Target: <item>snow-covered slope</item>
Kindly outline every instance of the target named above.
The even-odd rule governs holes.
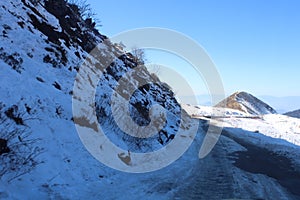
[[[238,128],[252,132],[260,133],[273,138],[278,138],[283,139],[293,144],[300,146],[300,119],[296,119],[288,116],[276,114],[268,114],[259,116],[247,114],[243,112],[237,110],[226,108],[214,108],[212,107],[200,106],[182,105],[182,108],[186,110],[189,115],[194,118],[205,119],[212,118],[213,121],[216,121],[216,124],[219,124],[225,127]],[[216,113],[224,113],[224,116],[215,116],[213,110]],[[224,111],[218,111],[222,109]]]
[[[225,108],[216,107],[204,106],[195,106],[188,104],[183,104],[182,107],[190,116],[195,117],[219,117],[233,117],[231,116],[238,117],[249,117],[254,116],[235,109]]]
[[[224,126],[223,131],[218,144],[222,147],[223,151],[218,149],[218,145],[215,148],[206,160],[210,160],[209,168],[216,166],[214,171],[216,176],[215,177],[219,176],[225,179],[235,181],[237,188],[241,187],[248,188],[243,190],[237,189],[238,193],[242,193],[250,189],[256,188],[263,195],[262,199],[299,199],[297,196],[284,197],[275,185],[279,183],[294,194],[298,195],[298,189],[294,184],[293,180],[300,182],[299,170],[290,165],[299,166],[300,162],[298,153],[300,142],[300,120],[282,115],[274,114],[270,114],[258,116],[231,109],[200,106],[182,105],[182,106],[192,118],[206,120],[217,126]],[[223,160],[224,157],[231,157],[234,161],[233,165],[239,169],[231,168],[220,173],[217,169],[222,166],[225,170],[228,166],[226,165],[227,161]],[[236,188],[236,185],[227,184],[216,178],[214,178],[220,182],[225,191]],[[259,198],[256,193],[248,196],[252,192],[248,191],[241,199],[254,199]],[[276,180],[275,184],[265,180],[260,179],[266,175],[272,179]],[[206,165],[202,163],[202,167],[199,167],[199,170],[209,171],[209,169],[205,169]],[[271,194],[277,193],[279,197],[273,197],[265,191],[270,191]],[[211,190],[212,185],[203,185],[204,188]],[[201,177],[211,178],[211,176],[202,174]],[[249,184],[247,180],[251,180],[255,183]],[[203,197],[209,198],[204,191]],[[193,194],[187,196],[194,198]],[[267,188],[261,185],[266,184]],[[219,194],[216,190],[214,194]],[[264,187],[264,191],[260,190]]]
[[[8,141],[9,154],[1,154],[1,179],[6,187],[1,189],[0,196],[10,198],[19,198],[24,195],[42,197],[49,194],[51,198],[70,198],[74,195],[79,195],[87,196],[93,188],[83,189],[89,183],[99,181],[98,185],[109,184],[114,178],[105,179],[117,172],[96,161],[86,150],[80,140],[74,125],[74,119],[72,109],[72,98],[74,81],[82,63],[92,49],[98,45],[101,58],[89,58],[96,66],[109,65],[100,79],[97,89],[96,98],[96,109],[98,119],[108,138],[126,151],[141,152],[153,151],[162,147],[171,142],[179,126],[186,126],[180,120],[181,109],[172,92],[157,80],[153,79],[144,66],[135,71],[136,79],[125,79],[126,87],[117,94],[123,99],[130,94],[130,89],[138,86],[141,80],[150,84],[136,89],[130,99],[131,118],[138,124],[143,125],[149,123],[149,117],[150,107],[157,104],[166,109],[166,124],[159,133],[152,137],[144,140],[127,135],[116,125],[111,113],[110,99],[120,78],[137,64],[132,60],[132,55],[121,51],[95,29],[89,20],[82,19],[76,5],[68,4],[63,0],[34,1],[24,0],[12,1],[0,1],[0,30],[2,34],[0,42],[0,57],[1,113],[0,138]],[[10,160],[4,160],[13,154],[18,158],[24,159],[24,163],[15,163],[15,165],[26,165],[22,170],[9,165]],[[96,74],[85,74],[85,84],[91,84],[90,79]],[[27,154],[17,152],[22,148],[30,144]],[[36,192],[29,192],[33,184]],[[113,117],[123,117],[121,112]],[[18,188],[22,188],[18,193],[14,192]],[[60,193],[67,189],[66,194]],[[121,104],[115,107],[121,108]],[[14,130],[18,130],[15,134]]]
[[[250,94],[245,92],[236,92],[215,106],[218,107],[223,107],[225,104],[225,107],[238,110],[246,113],[254,115],[271,114],[275,114],[276,112],[273,108]]]
[[[121,131],[111,116],[112,111],[109,99],[122,76],[135,66],[131,55],[121,51],[95,29],[90,20],[81,19],[76,6],[68,4],[63,0],[36,1],[32,0],[7,0],[0,3],[0,138],[7,140],[8,153],[1,153],[5,144],[1,142],[0,164],[0,199],[125,199],[217,199],[243,198],[248,199],[287,199],[296,198],[300,195],[289,183],[298,184],[300,147],[284,141],[266,137],[261,134],[228,127],[211,153],[207,158],[199,160],[198,154],[208,127],[208,120],[188,119],[170,90],[152,78],[145,68],[137,71],[136,79],[121,79],[133,87],[137,85],[141,79],[147,82],[157,82],[136,89],[130,99],[129,109],[133,120],[138,124],[143,125],[150,123],[148,114],[152,111],[150,107],[158,104],[167,110],[167,123],[159,133],[148,139],[137,139]],[[108,137],[113,143],[127,151],[139,153],[153,151],[163,148],[177,136],[177,130],[182,126],[188,130],[188,123],[198,123],[199,127],[196,138],[185,154],[175,162],[165,168],[153,172],[137,174],[124,173],[106,166],[94,158],[85,148],[76,131],[72,109],[73,86],[78,72],[83,72],[81,79],[90,84],[89,77],[97,77],[95,73],[88,74],[80,67],[89,52],[99,43],[100,59],[90,58],[90,62],[101,66],[108,58],[114,60],[100,79],[95,97],[96,103],[97,119]],[[273,152],[269,156],[274,160],[281,156],[291,165],[285,166],[281,163],[266,163],[267,167],[278,169],[279,174],[286,175],[286,179],[263,172],[251,172],[238,165],[239,159],[250,158],[243,153],[254,150],[253,145],[265,152]],[[128,98],[130,89],[123,88],[115,95],[121,98]],[[268,128],[267,123],[261,123],[261,131]],[[115,117],[121,118],[123,113],[119,109]],[[231,110],[228,114],[240,115],[244,114]],[[236,127],[244,121],[235,121]],[[83,126],[94,122],[87,120]],[[189,137],[181,137],[185,140],[193,140]],[[119,102],[117,109],[124,106]],[[80,85],[83,92],[86,85]],[[179,118],[179,112],[185,116]],[[295,168],[294,173],[289,172]]]
[[[296,118],[300,118],[300,110],[296,110],[294,111],[288,112],[283,115],[285,115]]]

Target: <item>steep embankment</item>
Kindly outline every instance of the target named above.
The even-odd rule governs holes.
[[[83,19],[78,7],[63,0],[32,1],[28,0],[0,1],[0,51],[1,119],[0,131],[1,145],[1,161],[0,174],[5,188],[1,188],[0,196],[9,198],[20,197],[16,190],[25,195],[41,197],[50,196],[54,198],[70,198],[74,195],[85,196],[95,188],[87,187],[88,183],[99,181],[98,186],[103,185],[102,178],[106,182],[113,182],[111,176],[117,172],[96,161],[86,150],[82,144],[75,129],[72,108],[73,85],[77,74],[91,50],[98,46],[99,53],[97,58],[91,56],[90,60],[96,67],[104,69],[97,88],[95,105],[99,122],[108,137],[117,145],[127,151],[143,152],[152,151],[162,147],[172,141],[178,129],[179,125],[184,126],[180,121],[181,108],[174,97],[172,92],[157,79],[152,77],[145,67],[140,67],[133,76],[123,79],[125,86],[116,95],[127,100],[130,94],[129,107],[132,119],[139,125],[146,125],[150,122],[149,114],[153,105],[159,105],[166,110],[166,124],[159,133],[148,139],[139,139],[126,134],[119,128],[111,114],[111,96],[119,83],[119,79],[138,65],[131,53],[123,52],[95,29],[95,25],[90,18]],[[97,74],[86,74],[85,84],[91,84],[89,79]],[[122,117],[121,111],[114,117]],[[35,192],[30,192],[31,188],[35,188]],[[141,82],[149,83],[144,86]],[[133,87],[134,93],[130,93]]]

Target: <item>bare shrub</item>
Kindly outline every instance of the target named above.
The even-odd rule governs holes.
[[[2,147],[7,149],[0,154],[0,179],[5,178],[9,182],[23,175],[28,173],[34,169],[42,161],[38,161],[37,158],[44,150],[36,145],[39,139],[31,139],[31,133],[28,127],[17,123],[12,119],[14,118],[9,118],[5,112],[5,108],[4,104],[0,103],[0,138],[4,145],[7,141],[7,147],[4,146]],[[18,116],[25,115],[23,114],[17,113]]]
[[[68,0],[68,3],[72,5],[76,5],[78,7],[78,11],[83,19],[89,21],[91,21],[93,18],[94,24],[94,26],[101,27],[101,21],[97,18],[97,14],[94,11],[91,6],[92,5],[88,3],[87,0]]]
[[[133,47],[131,50],[131,53],[133,57],[133,61],[138,65],[144,65],[145,63],[146,58],[144,50],[137,47]]]

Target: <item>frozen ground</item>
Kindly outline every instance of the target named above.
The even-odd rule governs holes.
[[[51,14],[40,4],[35,9],[28,0],[0,1],[1,56],[0,63],[0,89],[1,103],[5,104],[3,109],[7,110],[14,105],[18,107],[14,112],[21,113],[24,120],[24,125],[13,124],[12,129],[21,129],[25,128],[31,133],[28,139],[39,139],[32,146],[42,148],[44,152],[35,158],[39,164],[33,167],[31,171],[19,177],[17,170],[6,174],[0,178],[0,199],[125,199],[192,199],[220,199],[224,198],[261,199],[300,199],[292,184],[299,185],[299,120],[279,115],[265,115],[258,119],[242,118],[251,116],[235,110],[225,110],[226,119],[211,119],[207,118],[210,114],[209,107],[196,108],[183,106],[193,116],[200,119],[192,119],[200,124],[197,135],[189,149],[175,162],[165,168],[154,172],[135,174],[120,172],[104,165],[94,158],[85,148],[78,135],[72,117],[72,89],[80,59],[88,55],[75,41],[68,48],[65,41],[61,39],[59,45],[48,41],[49,37],[40,31],[33,25],[28,13],[34,15],[39,21],[49,25],[56,31],[63,31],[57,18]],[[216,125],[222,120],[226,126],[223,133],[214,149],[206,158],[199,160],[198,154],[210,120]],[[109,92],[111,85],[116,84],[110,75],[107,82],[103,82],[100,95]],[[127,147],[128,143],[124,138],[115,136],[111,138],[118,145]],[[121,75],[125,67],[124,62],[118,59],[115,75]],[[118,128],[106,122],[106,132],[113,135]],[[102,44],[101,49],[102,54],[111,57],[113,53],[108,51],[108,46]],[[259,167],[262,160],[268,160],[261,170],[255,169],[255,165]],[[68,61],[62,65],[63,54],[67,55]],[[161,147],[158,143],[149,146],[155,149]],[[175,105],[170,98],[168,102],[171,107]],[[6,130],[1,123],[1,135]],[[271,174],[264,169],[275,169]],[[145,93],[151,96],[156,90]],[[261,157],[256,158],[256,154],[261,153]],[[145,97],[133,99],[138,101]],[[172,131],[170,126],[167,131]],[[224,112],[218,111],[218,115]],[[161,98],[159,94],[155,97]]]

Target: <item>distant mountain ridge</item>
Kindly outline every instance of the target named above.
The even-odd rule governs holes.
[[[262,96],[257,96],[258,98],[274,108],[277,112],[278,113],[282,114],[299,109],[300,107],[300,96],[287,96],[279,97],[267,95],[260,95]]]
[[[260,100],[254,96],[248,93],[244,92],[236,92],[216,105],[216,107],[221,107],[225,106],[225,107],[241,111],[249,114],[256,115],[273,114],[277,114],[276,110],[264,102]]]
[[[296,118],[300,118],[300,109],[297,110],[285,113],[284,115],[285,115]]]

